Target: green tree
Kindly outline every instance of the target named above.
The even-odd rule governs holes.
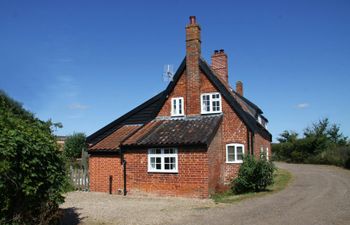
[[[21,105],[7,96],[4,92],[0,91],[0,203],[0,224],[48,224],[57,213],[59,204],[63,202],[64,198],[61,194],[67,181],[65,166],[62,154],[59,152],[55,138],[52,133],[52,129],[55,125],[50,121],[44,122],[34,117],[33,114],[23,109]]]
[[[347,137],[344,136],[343,133],[340,132],[340,127],[336,124],[332,124],[330,128],[327,130],[327,134],[329,138],[332,143],[338,145],[343,146],[347,145]]]
[[[298,139],[298,135],[294,132],[285,131],[281,133],[279,138],[276,139],[280,142],[272,145],[274,154],[273,157],[278,160],[284,160],[288,162],[306,163],[329,164],[350,168],[350,148],[347,137],[342,134],[340,130],[340,126],[336,124],[331,124],[328,118],[320,120],[308,127],[304,131],[304,137]]]
[[[283,131],[277,139],[280,143],[295,142],[298,138],[298,133],[297,133],[293,131],[289,131],[285,130],[286,131]]]
[[[74,133],[74,134],[68,137],[65,142],[64,147],[64,153],[67,158],[71,159],[80,158],[82,153],[82,151],[86,151],[87,150],[86,139],[86,135],[83,133]]]

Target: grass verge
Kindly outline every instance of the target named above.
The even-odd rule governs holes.
[[[246,199],[254,197],[260,197],[269,194],[275,193],[284,189],[288,184],[292,178],[292,177],[291,173],[286,170],[282,169],[278,169],[275,173],[274,184],[270,186],[267,187],[267,190],[260,192],[254,192],[236,195],[230,190],[229,190],[225,192],[216,194],[212,196],[212,199],[217,203],[232,203],[240,201]]]

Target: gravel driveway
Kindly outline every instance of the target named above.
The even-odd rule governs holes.
[[[68,194],[65,203],[60,207],[66,210],[65,220],[66,224],[139,224],[219,224],[239,225],[243,224],[290,225],[314,224],[321,225],[350,225],[350,171],[331,166],[303,165],[276,163],[278,167],[289,170],[294,176],[292,183],[284,190],[278,193],[248,200],[233,204],[215,204],[210,200],[205,200],[178,198],[172,198],[126,197],[96,193],[73,192]]]

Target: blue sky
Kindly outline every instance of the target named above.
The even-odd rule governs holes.
[[[185,26],[190,15],[195,15],[202,29],[202,55],[208,62],[214,49],[224,48],[229,57],[229,80],[233,87],[237,80],[243,80],[245,96],[261,107],[269,121],[269,128],[274,138],[284,130],[293,130],[300,132],[309,124],[327,116],[331,121],[341,125],[344,134],[350,136],[350,108],[349,104],[350,64],[350,1],[345,0],[313,1],[207,1],[26,1],[2,0],[0,6],[0,88],[17,100],[43,120],[51,119],[56,122],[61,122],[64,127],[55,132],[60,135],[67,135],[76,132],[85,132],[87,136],[164,89],[166,85],[162,78],[164,64],[173,64],[176,69],[185,55]]]

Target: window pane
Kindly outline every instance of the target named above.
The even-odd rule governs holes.
[[[227,161],[228,161],[230,162],[235,160],[235,157],[234,146],[228,146],[227,149],[227,158],[228,156]]]
[[[177,108],[176,105],[177,107],[176,100],[177,99],[173,99],[173,114],[177,114]]]
[[[202,98],[202,108],[203,106],[202,110],[206,112],[209,112],[210,110],[210,96],[208,95],[203,95]]]
[[[213,94],[212,97],[214,99],[218,99],[219,98],[219,94]]]
[[[161,154],[161,149],[155,149],[155,154]]]
[[[238,146],[236,147],[237,153],[237,160],[243,160],[243,147],[242,146]]]
[[[161,159],[162,158],[158,157],[156,159],[156,168],[157,170],[161,170]]]
[[[166,164],[169,163],[170,163],[170,158],[169,157],[165,157],[164,159]]]
[[[150,165],[152,169],[155,169],[156,165],[155,167],[156,164],[155,163],[155,158],[153,157],[151,158],[150,159]]]
[[[216,111],[220,111],[220,101],[213,101],[213,111],[215,112]]]
[[[179,102],[179,104],[178,104],[179,106],[179,114],[182,114],[182,99],[179,99],[178,103]]]

